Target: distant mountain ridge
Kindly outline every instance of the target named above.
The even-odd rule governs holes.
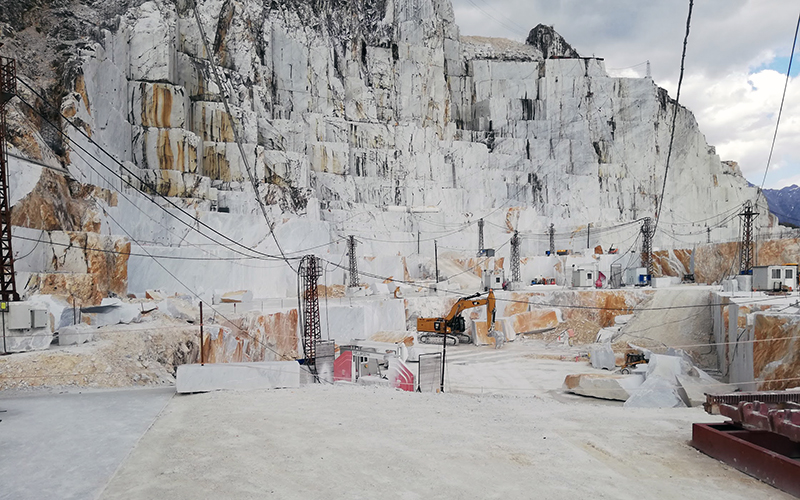
[[[779,189],[764,189],[763,193],[767,199],[771,212],[777,216],[781,224],[789,224],[800,227],[800,186],[796,185],[792,185]]]

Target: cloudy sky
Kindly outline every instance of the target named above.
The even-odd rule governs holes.
[[[709,144],[714,145],[722,159],[738,161],[746,177],[754,184],[761,185],[774,132],[800,7],[796,0],[695,0],[687,52],[681,103],[693,111]],[[680,67],[680,59],[689,0],[452,0],[462,35],[496,36],[524,41],[530,29],[540,23],[552,25],[581,55],[603,57],[608,71],[613,76],[644,76],[648,59],[655,82],[675,95]],[[800,183],[800,50],[797,46],[776,144],[765,188],[777,188]]]

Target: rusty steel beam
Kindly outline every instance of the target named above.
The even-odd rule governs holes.
[[[776,408],[791,408],[800,409],[800,391],[755,391],[753,392],[741,392],[725,394],[707,394],[704,408],[709,414],[729,416],[723,413],[723,405],[737,408],[740,402],[758,402],[765,403]]]
[[[772,427],[774,431],[789,438],[793,441],[800,442],[800,410],[778,410],[773,412],[770,416]]]
[[[776,391],[770,392],[737,393],[722,395],[707,395],[707,400],[704,406],[708,413],[720,415],[730,418],[733,424],[741,428],[752,430],[769,431],[784,436],[795,442],[800,442],[800,405],[797,401],[800,397],[800,393],[794,392]]]
[[[792,495],[800,497],[800,455],[800,444],[792,441],[785,437],[772,432],[743,430],[731,424],[693,424],[691,445],[700,451],[766,483]]]

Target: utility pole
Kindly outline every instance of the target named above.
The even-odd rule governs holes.
[[[590,248],[590,237],[591,221],[587,226],[587,244],[586,249]]]
[[[316,377],[316,345],[321,339],[321,326],[318,296],[318,279],[323,273],[317,257],[313,255],[305,255],[300,262],[299,274],[303,279],[303,287],[301,291],[303,299],[303,309],[302,313],[303,321],[303,346],[305,358],[305,363],[311,373]]]
[[[515,231],[513,236],[511,240],[511,262],[512,282],[521,282],[520,271],[520,240],[519,236],[518,231]]]
[[[484,219],[480,218],[478,222],[478,251],[477,255],[479,256],[483,253],[484,247]]]
[[[443,341],[442,345],[443,349],[442,351],[441,366],[441,377],[440,390],[443,394],[445,391],[445,370],[446,364],[445,366],[446,356],[446,348],[447,338],[446,327],[443,336]]]
[[[550,254],[551,256],[555,255],[556,251],[555,250],[555,234],[554,223],[551,223],[549,229],[549,238]]]
[[[203,307],[203,303],[201,299],[199,306],[200,306],[200,360],[201,366],[204,365],[204,361],[203,346],[204,340]]]
[[[7,134],[6,119],[6,103],[16,95],[16,68],[14,59],[0,57],[0,296],[3,302],[18,301],[19,297],[16,288],[12,242],[9,200],[8,170],[6,138]],[[7,311],[7,307],[1,307],[2,311]]]
[[[417,254],[420,254],[420,232],[418,229],[417,234]]]
[[[356,249],[356,241],[354,236],[350,235],[348,238],[349,269],[350,277],[350,287],[359,287],[360,283],[357,266]]]
[[[641,231],[643,236],[643,240],[641,254],[641,267],[647,268],[647,274],[651,277],[653,273],[652,256],[652,239],[654,231],[652,225],[652,219],[649,217],[645,217]]]
[[[758,214],[754,212],[752,202],[749,200],[745,202],[743,212],[738,214],[742,222],[742,242],[740,256],[740,274],[746,274],[752,270],[753,264],[753,221]]]
[[[709,227],[707,227],[707,243],[710,244],[711,242],[711,228]]]
[[[438,256],[438,241],[434,239],[435,255],[435,276],[436,282],[438,285],[439,279]]]

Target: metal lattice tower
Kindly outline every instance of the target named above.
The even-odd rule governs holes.
[[[552,222],[549,228],[549,236],[550,256],[555,255],[556,251],[555,250],[555,230],[554,225]]]
[[[354,236],[350,235],[348,238],[349,271],[350,275],[350,287],[359,287],[360,283],[357,266],[356,247],[356,241]]]
[[[520,269],[520,240],[519,236],[518,231],[515,231],[513,236],[511,240],[511,262],[512,282],[521,282]]]
[[[653,272],[652,253],[652,240],[654,233],[654,229],[652,223],[652,219],[649,217],[645,217],[641,230],[643,239],[641,254],[641,267],[647,268],[647,274],[652,276]]]
[[[321,340],[321,327],[317,284],[322,271],[318,258],[313,255],[305,255],[301,261],[299,271],[300,276],[303,280],[302,292],[303,302],[303,346],[306,363],[310,370],[315,374],[316,343]]]
[[[13,253],[12,249],[8,175],[7,169],[6,122],[6,103],[16,95],[16,71],[14,59],[0,57],[0,296],[3,301],[16,301],[20,299],[16,289]]]
[[[740,273],[744,274],[752,270],[754,253],[753,236],[753,221],[758,214],[754,212],[752,202],[748,200],[744,205],[744,209],[742,213],[738,214],[742,222],[742,238],[740,256]]]
[[[481,217],[478,222],[478,251],[477,255],[479,256],[483,253],[484,247],[484,221]]]

